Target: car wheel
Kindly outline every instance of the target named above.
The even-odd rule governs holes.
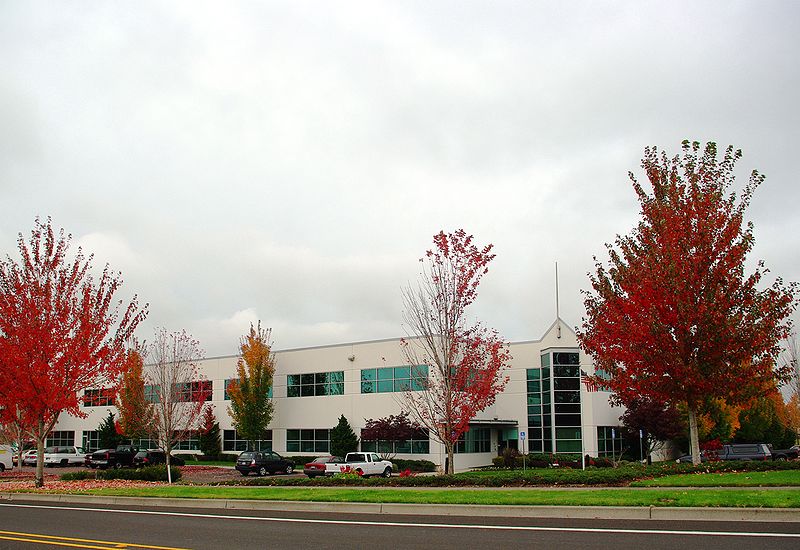
[[[0,473],[4,472],[5,471],[5,467],[3,463],[0,463]]]
[[[383,477],[386,478],[390,478],[391,476],[392,471],[391,467],[387,467],[384,471],[383,473]]]
[[[290,474],[292,474],[294,470],[293,465],[292,466],[291,464],[286,466],[285,470],[284,470],[287,475]]]
[[[787,457],[783,455],[781,455],[777,457],[774,459],[777,461],[786,461],[787,459]]]
[[[249,471],[245,471],[247,470],[240,472],[242,476],[247,476],[249,475]]]
[[[120,469],[122,468],[122,464],[118,462],[117,462],[113,464],[114,469]]]
[[[266,468],[263,466],[261,467],[260,467],[258,472],[260,476],[266,476],[267,472]]]
[[[60,466],[63,467],[67,467],[68,465],[68,460],[66,459],[62,459],[60,463]]]
[[[306,474],[308,478],[313,479],[317,476],[314,474]]]

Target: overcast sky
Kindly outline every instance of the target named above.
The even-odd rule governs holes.
[[[276,349],[403,336],[401,288],[416,279],[421,257],[438,231],[465,228],[480,243],[494,243],[497,253],[472,313],[512,341],[538,338],[555,318],[554,265],[559,265],[561,316],[572,326],[580,324],[593,254],[605,257],[604,244],[631,230],[638,218],[638,206],[626,172],[637,172],[645,145],[656,145],[676,154],[684,138],[741,147],[740,184],[755,167],[767,176],[748,210],[757,236],[752,260],[763,259],[774,275],[800,281],[797,161],[800,142],[800,2],[746,2],[322,2],[0,2],[0,252],[16,257],[16,233],[31,231],[35,216],[50,217],[97,259],[124,273],[124,294],[137,293],[151,312],[139,335],[149,337],[154,326],[191,331],[209,356],[235,354],[239,336],[257,319],[272,328]]]

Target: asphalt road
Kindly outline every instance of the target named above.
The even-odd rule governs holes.
[[[92,548],[185,549],[286,548],[423,548],[427,550],[443,548],[501,548],[508,547],[535,548],[672,549],[684,546],[706,549],[764,548],[793,550],[800,547],[800,521],[793,523],[621,521],[595,520],[467,518],[459,517],[364,515],[349,514],[247,511],[241,510],[157,508],[129,508],[24,502],[0,502],[0,549]]]

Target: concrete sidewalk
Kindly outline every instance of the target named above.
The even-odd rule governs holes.
[[[800,509],[756,508],[740,508],[614,507],[584,506],[547,506],[509,505],[505,506],[453,504],[449,505],[382,503],[347,503],[214,499],[189,499],[22,493],[0,493],[0,500],[23,503],[55,503],[85,505],[110,505],[128,508],[137,507],[157,507],[207,509],[307,512],[329,512],[386,515],[410,515],[488,517],[595,519],[702,521],[792,522],[800,524]]]

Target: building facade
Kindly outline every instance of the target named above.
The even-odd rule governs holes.
[[[607,391],[590,391],[580,378],[594,372],[592,364],[578,346],[575,334],[563,321],[557,319],[539,340],[510,343],[511,367],[506,372],[509,382],[494,404],[471,421],[469,430],[458,444],[454,462],[457,470],[486,465],[506,447],[532,452],[582,453],[594,456],[619,455],[623,445],[618,424],[622,410],[609,405]],[[419,370],[406,364],[398,338],[382,340],[276,351],[272,396],[274,407],[273,419],[259,446],[282,454],[314,456],[329,453],[329,432],[344,414],[358,436],[368,420],[401,413],[400,391],[407,387],[414,388]],[[237,355],[202,359],[199,363],[199,389],[211,391],[211,403],[220,426],[224,453],[243,451],[247,443],[239,438],[228,414],[227,384],[236,376]],[[83,446],[87,451],[98,448],[97,428],[110,411],[117,413],[111,398],[103,399],[103,388],[86,389],[84,410],[86,418],[62,415],[47,444]],[[391,451],[401,458],[427,459],[441,466],[444,462],[444,447],[421,430],[410,440],[392,445],[388,442],[361,442],[362,450]],[[191,452],[197,450],[197,440],[190,439],[178,445],[178,452]],[[151,441],[141,441],[142,445],[157,446]]]

